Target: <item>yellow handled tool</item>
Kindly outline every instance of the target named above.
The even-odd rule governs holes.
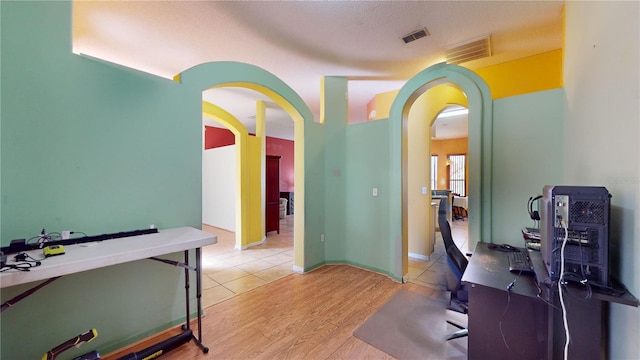
[[[92,341],[98,335],[96,329],[92,329],[88,331],[68,340],[52,349],[42,356],[42,360],[54,360],[61,353],[73,347],[78,347],[84,343]]]

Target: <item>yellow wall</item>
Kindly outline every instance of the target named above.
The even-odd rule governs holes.
[[[264,152],[264,102],[258,102],[257,119],[257,136],[249,135],[247,129],[231,114],[214,104],[202,101],[203,115],[222,123],[236,135],[237,150],[236,155],[237,187],[236,202],[237,206],[236,213],[236,248],[241,249],[262,243],[264,235],[264,203],[262,193],[264,177],[261,166]]]
[[[438,155],[438,166],[437,189],[448,189],[447,178],[448,168],[446,163],[448,155],[453,155],[468,154],[468,138],[460,138],[462,139],[439,140],[432,140],[431,145],[431,155]],[[468,168],[468,162],[467,160],[466,178],[469,179]],[[466,186],[467,194],[468,192],[468,183],[467,181]]]
[[[456,87],[445,84],[440,84],[426,90],[411,106],[408,116],[408,135],[407,154],[408,158],[407,177],[407,244],[409,253],[420,256],[430,256],[434,241],[428,219],[432,218],[430,178],[431,130],[431,126],[439,113],[449,104],[456,104],[467,107],[468,103],[465,95]],[[421,191],[426,186],[426,195]],[[392,94],[387,93],[387,97]]]
[[[395,90],[389,92],[378,94],[375,97],[376,115],[375,119],[385,119],[389,117],[389,112],[392,104],[399,91],[400,90]]]
[[[557,49],[552,51],[504,63],[474,70],[476,73],[486,81],[491,91],[493,99],[497,99],[512,96],[563,87],[562,68],[562,49]]]
[[[264,210],[263,191],[264,175],[261,168],[264,151],[263,149],[264,135],[258,135],[254,136],[248,136],[247,172],[247,193],[243,195],[247,196],[247,225],[246,229],[247,235],[241,245],[242,249],[256,245],[261,244],[264,238]]]
[[[488,85],[491,91],[493,99],[497,99],[512,96],[534,92],[559,88],[563,86],[562,67],[562,48],[500,64],[474,70]],[[388,118],[391,105],[399,90],[387,92],[375,95],[376,113],[376,120]]]
[[[429,113],[429,106],[433,88],[420,96],[411,106],[408,117],[408,133],[407,154],[408,158],[407,175],[407,225],[408,253],[426,257],[430,255],[433,241],[429,236],[429,222],[427,221],[430,207],[430,189],[429,191],[430,167],[428,157],[430,144],[428,140],[430,136],[430,130],[432,119],[424,115]],[[426,195],[422,193],[422,187],[427,187]]]

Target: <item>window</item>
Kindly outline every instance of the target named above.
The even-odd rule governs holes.
[[[449,188],[452,192],[460,195],[461,196],[466,196],[466,155],[448,155],[449,171]]]
[[[438,160],[438,156],[436,155],[431,155],[431,169],[430,173],[431,179],[431,189],[437,189],[437,178]]]

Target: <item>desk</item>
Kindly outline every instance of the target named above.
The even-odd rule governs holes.
[[[455,206],[463,208],[464,210],[468,210],[468,197],[464,197],[454,196],[453,201],[453,206]]]
[[[31,268],[28,272],[12,270],[0,273],[0,284],[2,288],[43,280],[49,281],[61,276],[153,257],[177,252],[184,251],[184,264],[175,264],[184,267],[185,271],[186,313],[186,323],[183,327],[189,330],[189,270],[196,271],[196,288],[198,319],[198,337],[194,337],[195,342],[205,350],[201,343],[201,247],[217,243],[217,236],[189,227],[161,230],[157,233],[107,240],[100,242],[65,246],[65,254],[48,258],[42,261],[40,266]],[[196,267],[189,266],[189,249],[195,249],[196,261]],[[26,252],[35,258],[42,258],[42,250],[34,250]],[[3,311],[11,304],[13,299],[3,304]]]
[[[538,286],[533,275],[518,275],[508,271],[507,253],[489,249],[486,243],[478,243],[461,280],[469,285],[468,359],[505,358],[540,359],[563,359],[564,340],[565,336],[557,291],[544,285]],[[571,341],[569,348],[569,359],[600,359],[606,356],[606,342],[607,330],[605,312],[608,302],[613,301],[638,307],[638,300],[630,294],[619,299],[595,293],[590,300],[581,301],[566,295],[567,317],[570,331]],[[544,278],[546,271],[539,252],[531,251],[530,257],[538,278]],[[506,289],[515,279],[514,285],[510,291]]]

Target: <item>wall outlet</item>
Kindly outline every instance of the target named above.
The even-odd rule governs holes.
[[[422,194],[425,195],[427,194],[427,188],[428,187],[424,186],[422,188]]]
[[[325,237],[324,234],[321,234],[320,237],[320,241],[323,242],[325,241]]]
[[[69,231],[61,231],[61,238],[64,240],[71,238],[70,237],[71,232]]]
[[[372,196],[377,197],[378,195],[378,188],[375,188],[375,186],[372,190]]]

